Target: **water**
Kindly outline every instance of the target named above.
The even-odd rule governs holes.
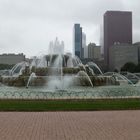
[[[29,64],[27,62],[23,61],[21,62],[16,64],[10,71],[10,75],[13,76],[17,76],[17,77],[22,74],[22,70],[23,70],[27,67],[25,66],[29,66]]]
[[[98,66],[98,65],[93,62],[88,62],[87,66],[88,64],[93,70],[94,72],[97,68],[98,73],[97,71],[97,74],[103,75],[103,73],[99,67]]]
[[[49,77],[48,84],[47,85],[49,89],[54,89],[52,90],[56,89],[60,89],[63,90],[64,86],[63,82],[64,84],[63,72],[63,68],[62,70],[63,66],[62,67],[63,63],[62,65],[63,60],[62,62],[63,58],[61,57],[63,57],[60,53],[56,58],[54,62],[52,64],[51,70],[51,74],[50,75],[52,76]]]
[[[115,77],[116,81],[117,81],[121,84],[130,84],[134,86],[136,85],[130,80],[132,79],[129,79],[125,76],[119,73],[113,72],[108,72],[103,74],[105,75],[103,76],[111,76]],[[139,82],[139,81],[140,80],[136,81]],[[135,74],[130,74],[133,75]]]
[[[93,87],[92,81],[91,80],[87,73],[85,71],[81,71],[77,74],[79,78],[82,78],[80,79],[86,81],[84,82],[88,81],[89,82],[91,87]]]
[[[33,78],[36,78],[36,74],[33,72],[32,72],[29,78],[27,83],[26,88],[28,88],[30,83]]]
[[[50,43],[50,47],[49,54],[43,55],[38,57],[34,57],[34,58],[31,64],[29,64],[26,62],[22,62],[15,65],[10,72],[10,75],[5,76],[5,78],[2,74],[1,81],[7,80],[8,77],[13,83],[12,78],[13,80],[17,78],[17,84],[19,79],[24,77],[25,78],[29,78],[27,82],[26,87],[19,88],[15,87],[8,87],[0,84],[0,98],[24,99],[74,99],[78,99],[85,98],[83,99],[101,98],[105,98],[140,97],[140,86],[139,78],[133,74],[127,74],[132,76],[133,77],[137,78],[138,84],[134,84],[129,78],[130,76],[125,76],[121,74],[111,72],[103,74],[100,68],[94,63],[90,61],[87,65],[83,65],[80,59],[76,56],[72,56],[71,54],[65,55],[64,52],[64,44],[62,40],[61,44],[56,37],[56,41]],[[38,68],[46,68],[49,72],[40,76],[36,76]],[[44,80],[39,83],[46,86],[31,86],[37,84],[31,83],[34,80],[38,80],[36,79],[40,77]],[[117,82],[116,81],[120,83],[120,86],[108,86],[109,83],[113,83]],[[79,71],[73,72],[67,72],[63,73],[63,70],[78,70]],[[26,77],[22,71],[27,70]],[[95,87],[94,84],[99,86],[100,87]],[[107,86],[101,86],[102,85],[107,85]],[[32,72],[32,67],[34,69]],[[114,81],[112,82],[112,78]]]
[[[82,86],[70,87],[65,90],[56,90],[48,89],[46,86],[42,87],[31,87],[27,89],[25,88],[21,88],[2,86],[0,88],[1,88],[0,93],[0,98],[3,99],[87,99],[106,98],[121,98],[140,97],[140,88],[139,86],[135,87],[126,85],[128,86],[106,86],[91,88],[93,87],[84,87]]]

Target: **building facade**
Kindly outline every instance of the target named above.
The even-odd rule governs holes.
[[[109,62],[110,60],[109,69],[112,71],[116,70],[120,71],[122,66],[128,62],[131,62],[135,64],[138,64],[138,47],[133,45],[123,44],[119,44],[117,45],[118,44],[111,46],[109,49]]]
[[[96,59],[96,60],[101,58],[101,47],[100,46],[96,46],[96,44],[94,43],[90,43],[88,46],[88,58],[92,59]]]
[[[84,33],[82,33],[82,58],[88,58],[88,48],[86,44],[86,34]]]
[[[11,65],[12,64],[16,64],[22,61],[25,61],[25,56],[22,52],[21,54],[1,54],[0,57],[0,64],[7,64]]]
[[[138,48],[138,61],[140,64],[140,42],[137,42],[133,44],[134,46]]]
[[[75,24],[74,27],[74,54],[80,58],[82,58],[83,53],[82,52],[82,27],[80,27],[80,24]]]
[[[107,11],[104,15],[104,28],[103,32],[104,46],[104,57],[106,65],[109,65],[109,48],[116,43],[123,43],[132,44],[132,12],[126,11]]]

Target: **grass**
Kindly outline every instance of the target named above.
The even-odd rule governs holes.
[[[6,100],[0,100],[0,111],[86,111],[105,110],[131,110],[140,109],[140,99],[102,99],[82,100],[12,100],[8,99]]]

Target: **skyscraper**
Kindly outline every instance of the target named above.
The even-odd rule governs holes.
[[[88,48],[86,44],[86,35],[83,31],[82,36],[82,53],[83,57],[82,55],[83,58],[88,58]]]
[[[124,43],[127,44],[132,44],[132,12],[126,11],[107,11],[104,15],[104,46],[104,56],[106,65],[109,65],[109,48],[113,45],[117,43],[118,44]]]
[[[80,58],[82,58],[82,27],[80,27],[80,24],[75,24],[74,27],[74,51],[75,55],[79,57]]]

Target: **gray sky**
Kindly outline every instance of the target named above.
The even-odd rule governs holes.
[[[83,29],[87,36],[87,43],[92,42],[99,44],[100,40],[100,30],[102,23],[103,14],[108,10],[129,10],[133,12],[133,42],[140,41],[140,20],[139,16],[140,10],[139,11],[140,4],[140,0],[0,0],[0,53],[24,53],[28,56],[38,55],[47,53],[48,45],[50,41],[55,39],[56,35],[61,41],[62,39],[65,43],[65,51],[72,51],[72,39],[73,27],[74,23],[80,23]]]

